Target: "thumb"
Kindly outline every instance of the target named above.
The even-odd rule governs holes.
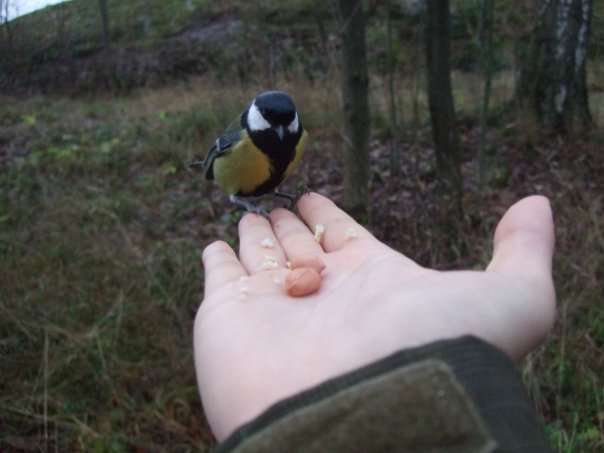
[[[531,297],[531,305],[525,306],[526,310],[533,310],[546,332],[550,329],[553,324],[555,316],[555,305],[556,299],[552,276],[552,262],[554,247],[554,227],[551,208],[548,199],[542,196],[531,196],[521,200],[508,209],[497,226],[494,239],[494,250],[493,257],[487,268],[487,272],[495,272],[509,277],[527,290]]]
[[[522,346],[517,347],[513,355],[520,357],[541,341],[552,327],[555,320],[555,305],[556,299],[552,276],[552,260],[554,248],[554,227],[551,208],[547,198],[540,196],[531,196],[521,200],[508,209],[500,221],[495,231],[493,257],[487,268],[487,273],[498,274],[513,285],[522,304],[523,319],[528,320],[527,328],[520,328],[518,338],[523,338],[520,332],[524,331],[523,335],[529,335],[530,340]]]
[[[554,228],[551,208],[548,199],[542,196],[531,196],[521,200],[508,209],[497,226],[494,239],[494,251],[492,259],[486,270],[506,273],[521,274],[528,276],[541,277],[551,280],[553,250],[554,252]]]

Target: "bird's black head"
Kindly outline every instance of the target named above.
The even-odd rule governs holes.
[[[285,134],[298,134],[300,127],[296,107],[292,99],[286,93],[278,91],[268,91],[257,96],[246,112],[244,122],[251,132],[261,131],[271,128],[275,131],[282,141]]]
[[[269,91],[261,94],[255,99],[254,103],[264,118],[272,125],[278,125],[287,126],[294,120],[296,113],[296,108],[294,103],[292,100],[286,93],[277,91]]]

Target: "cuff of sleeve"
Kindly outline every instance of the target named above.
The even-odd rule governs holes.
[[[552,451],[513,362],[501,351],[476,337],[467,336],[456,339],[438,341],[421,347],[406,349],[356,370],[328,381],[277,403],[253,420],[239,428],[215,450],[220,452],[345,451],[497,451],[531,452]]]

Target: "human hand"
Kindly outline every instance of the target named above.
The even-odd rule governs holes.
[[[239,223],[240,245],[239,259],[226,243],[219,241],[211,244],[204,250],[205,296],[195,320],[194,339],[196,370],[206,416],[218,440],[222,440],[238,427],[258,415],[274,403],[327,380],[375,361],[399,350],[439,340],[471,334],[497,346],[514,359],[520,358],[538,344],[552,327],[555,315],[555,296],[551,273],[554,238],[552,215],[547,198],[536,196],[525,198],[508,210],[496,228],[493,257],[485,271],[438,271],[424,268],[380,242],[328,199],[314,193],[302,197],[298,204],[301,219],[288,210],[278,209],[269,214],[271,222],[259,215],[246,214]],[[307,255],[319,256],[326,266],[319,291],[303,298],[288,297],[282,284],[287,273],[286,262]],[[320,244],[315,241],[311,229],[317,224],[323,224],[326,232]],[[267,254],[279,264],[279,269],[261,270]],[[271,238],[276,246],[272,249],[263,248],[262,240]]]

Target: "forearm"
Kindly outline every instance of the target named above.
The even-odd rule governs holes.
[[[470,451],[551,451],[541,425],[524,390],[522,382],[512,362],[499,350],[472,336],[452,340],[435,342],[419,348],[407,349],[282,401],[274,405],[254,420],[240,428],[219,446],[219,451],[310,451],[317,449],[328,451],[391,449],[398,451],[408,449],[420,451],[436,448]]]

